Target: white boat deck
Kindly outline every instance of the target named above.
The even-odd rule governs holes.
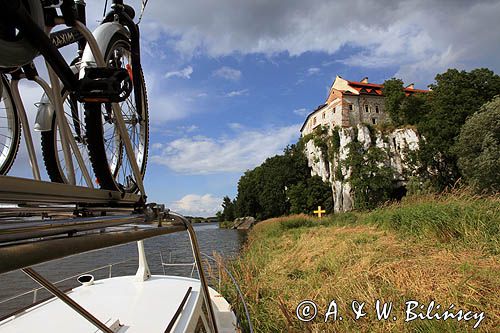
[[[188,278],[169,276],[159,276],[155,275],[145,281],[136,281],[134,276],[118,277],[95,281],[93,285],[77,287],[68,293],[69,296],[103,323],[110,327],[118,321],[123,326],[113,331],[121,333],[145,333],[164,332],[174,316],[187,292],[191,286],[192,289],[172,332],[180,332],[193,331],[198,319],[193,316],[198,303],[202,301],[200,295],[200,281]],[[89,333],[100,332],[97,328],[56,297],[0,322],[0,333],[41,332],[60,332]],[[210,290],[220,332],[235,332],[235,317],[226,301],[214,291]]]

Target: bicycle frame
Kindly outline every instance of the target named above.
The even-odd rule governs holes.
[[[25,35],[27,40],[37,49],[44,58],[47,64],[51,86],[41,79],[35,71],[25,76],[31,79],[40,84],[54,106],[59,127],[65,140],[61,140],[64,155],[69,173],[69,181],[75,185],[74,167],[73,169],[70,147],[74,154],[88,186],[93,188],[92,182],[85,166],[77,145],[64,116],[63,103],[62,104],[60,81],[69,92],[74,93],[79,91],[79,81],[57,48],[78,42],[80,54],[87,42],[93,54],[98,67],[106,67],[103,55],[96,40],[85,24],[85,2],[81,0],[64,0],[61,6],[62,16],[57,16],[54,9],[46,14],[46,26],[52,27],[64,24],[71,28],[54,33],[49,37],[46,32],[38,27],[19,0],[0,0],[2,7],[7,9],[9,15],[13,15],[18,29]],[[129,30],[131,39],[132,75],[134,89],[141,89],[139,81],[141,71],[139,37],[139,29],[129,14],[130,10],[123,4],[123,0],[112,0],[112,9],[106,16],[102,23],[117,21]],[[115,115],[117,128],[122,139],[134,175],[135,181],[143,198],[145,198],[145,193],[142,178],[133,149],[121,111],[117,103],[112,103],[112,108]],[[35,180],[40,180],[40,175],[27,120],[21,116],[26,142]],[[25,113],[16,83],[24,76],[13,77],[12,84],[16,105],[21,113]],[[136,105],[142,105],[142,95],[136,92],[135,97]]]

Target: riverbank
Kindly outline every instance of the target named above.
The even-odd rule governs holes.
[[[473,331],[473,326],[478,323],[477,331],[494,332],[500,320],[500,197],[481,198],[463,192],[441,196],[424,196],[405,199],[401,204],[394,204],[369,212],[358,212],[339,214],[321,219],[300,215],[268,220],[258,223],[249,234],[248,242],[240,258],[231,263],[232,270],[241,287],[250,310],[256,332],[357,332],[361,331],[384,332],[391,330],[397,332],[440,332]],[[431,301],[436,303],[430,315],[441,314],[454,304],[449,313],[463,309],[462,317],[469,310],[469,321],[450,318],[446,321],[418,319],[406,322],[408,306],[413,306],[411,299],[425,305],[421,312],[424,317]],[[302,300],[313,300],[318,306],[318,316],[310,322],[302,323],[296,317],[296,307]],[[389,320],[376,320],[375,303],[377,299],[383,302],[393,302]],[[351,306],[353,300],[366,303],[362,310],[368,315],[355,321]],[[325,315],[333,299],[338,306],[337,321],[331,314],[325,324]],[[223,291],[241,312],[241,306],[228,285]],[[436,311],[437,303],[441,308]]]

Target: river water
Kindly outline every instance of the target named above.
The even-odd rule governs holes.
[[[55,282],[97,268],[131,259],[130,261],[112,266],[112,276],[135,274],[137,267],[137,243],[128,244],[77,255],[34,266],[34,269],[50,281]],[[193,257],[187,232],[180,232],[144,240],[150,270],[152,274],[163,274],[160,256],[160,250],[164,262],[181,263],[193,263]],[[226,259],[231,259],[238,254],[246,238],[246,232],[240,230],[220,229],[217,223],[207,223],[203,224],[195,224],[194,226],[202,253],[212,256],[214,252]],[[15,271],[0,275],[0,301],[38,287],[38,285],[20,271]],[[22,307],[29,305],[33,300],[33,293],[5,303],[0,303],[0,318]],[[168,275],[190,276],[192,268],[191,266],[168,266],[164,268]],[[109,277],[109,266],[91,273],[97,279]],[[74,287],[78,285],[75,278],[56,285],[63,290]],[[38,300],[48,296],[47,291],[41,290],[37,295]],[[193,277],[197,277],[196,272]]]

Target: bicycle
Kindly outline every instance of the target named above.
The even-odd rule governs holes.
[[[135,11],[121,0],[113,0],[110,10],[93,34],[86,27],[85,1],[79,0],[0,0],[0,69],[2,73],[2,90],[9,94],[13,107],[5,108],[12,138],[4,148],[10,152],[4,160],[0,159],[0,174],[6,174],[17,152],[21,127],[24,133],[35,180],[40,178],[36,158],[23,105],[19,95],[18,81],[25,78],[36,82],[46,91],[39,104],[35,129],[42,132],[41,139],[43,159],[51,181],[93,187],[92,175],[102,189],[132,193],[140,192],[145,199],[145,193],[142,181],[146,170],[149,138],[149,122],[146,89],[140,60],[139,27],[134,21]],[[33,60],[41,53],[47,65],[50,81],[50,85],[39,76]],[[68,65],[58,49],[74,43],[78,44],[78,56]],[[67,25],[67,29],[50,33],[54,27],[60,25]],[[4,73],[11,76],[10,82],[4,78]]]

